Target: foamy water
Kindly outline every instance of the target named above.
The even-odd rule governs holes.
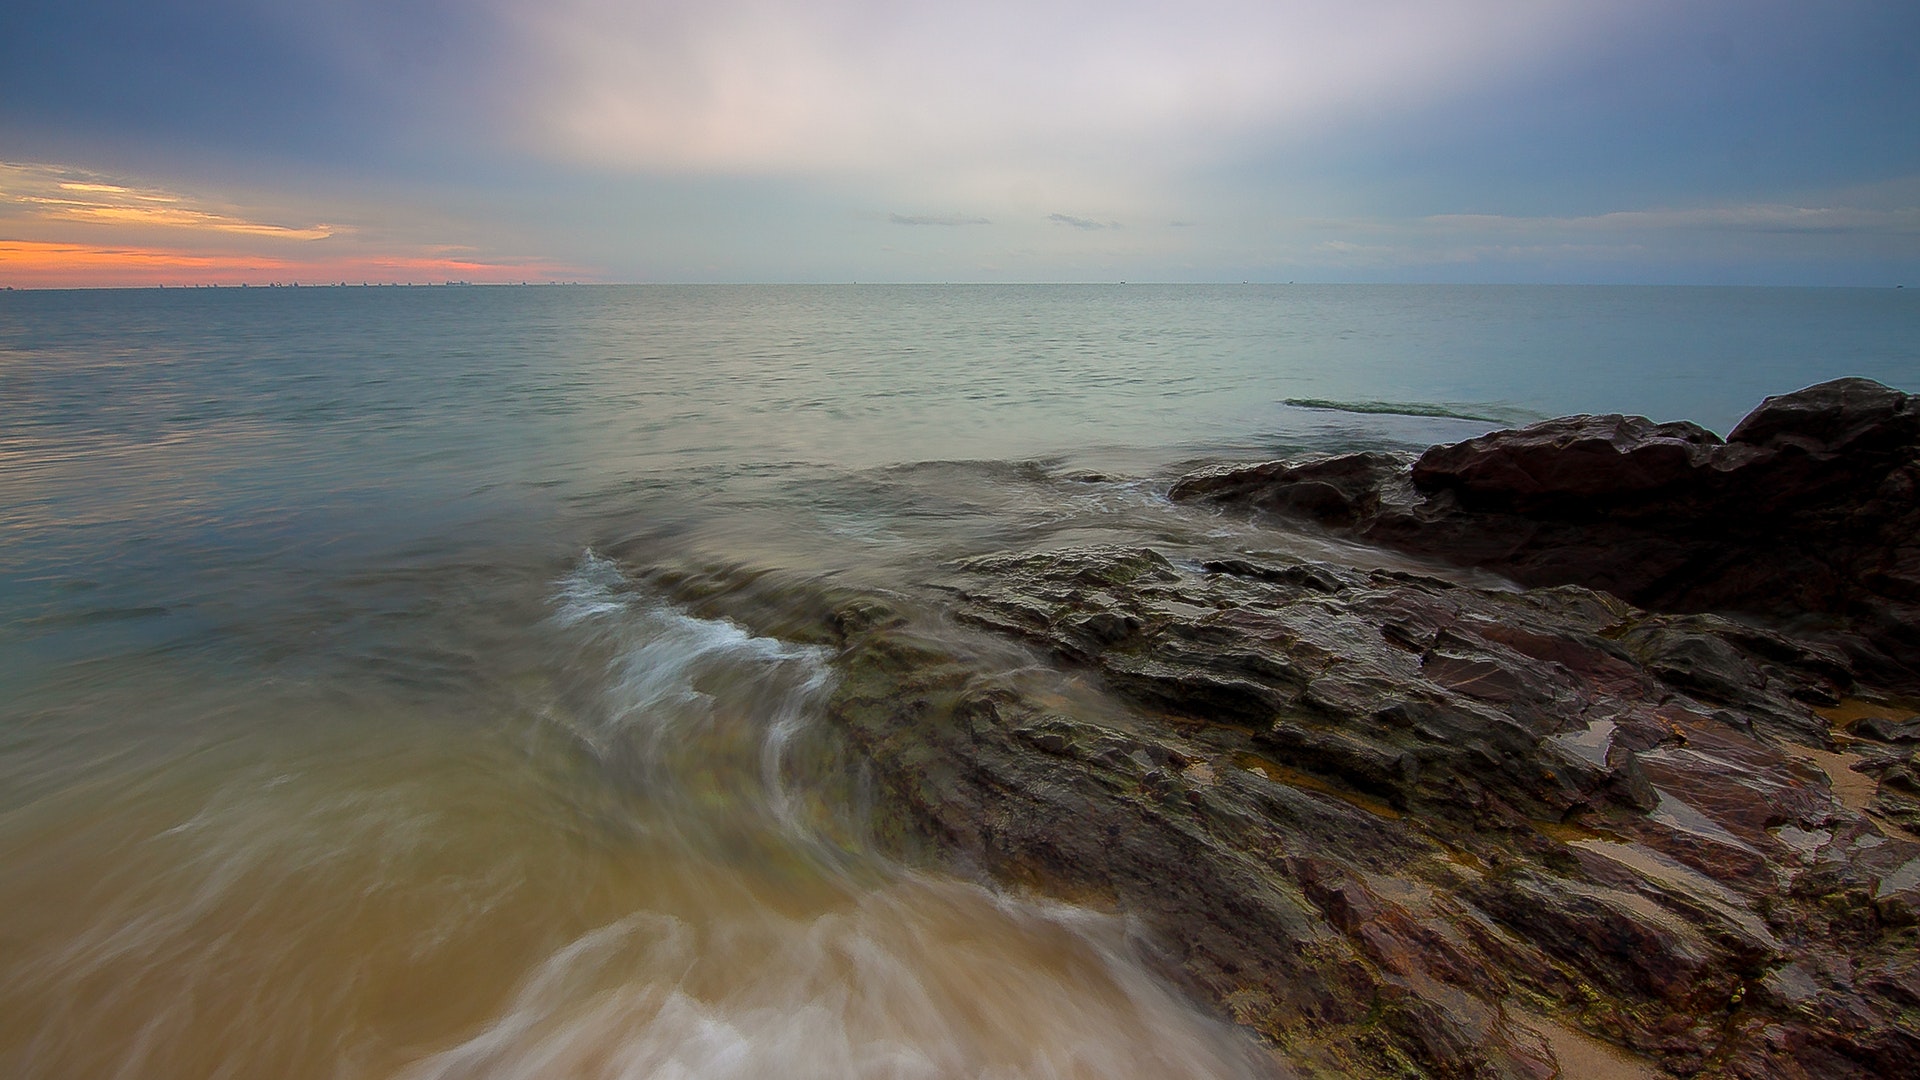
[[[1239,1077],[1268,1072],[1250,1042],[1179,996],[1148,970],[1124,919],[909,869],[813,825],[791,785],[826,786],[788,755],[817,725],[831,674],[824,651],[754,635],[729,622],[697,618],[628,581],[614,564],[589,552],[554,585],[550,616],[527,632],[546,641],[510,707],[487,717],[423,716],[399,702],[284,700],[266,685],[210,711],[227,714],[224,735],[166,756],[109,763],[0,819],[7,870],[0,884],[12,945],[0,967],[0,1043],[10,1075],[165,1077]]]

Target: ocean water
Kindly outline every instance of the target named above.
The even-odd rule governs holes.
[[[906,598],[944,560],[1001,547],[1111,539],[1177,544],[1254,526],[1165,502],[1166,483],[1194,460],[1445,442],[1548,414],[1622,411],[1727,429],[1764,396],[1844,374],[1920,390],[1920,291],[1864,290],[1125,286],[330,288],[0,294],[0,1074],[27,1077],[976,1077],[1260,1076],[1271,1059],[1156,975],[1125,913],[1090,910],[896,862],[866,844],[821,708],[834,679],[826,652],[684,610],[643,582],[649,564],[724,564],[887,589]],[[1285,541],[1334,558],[1376,558],[1303,535]]]

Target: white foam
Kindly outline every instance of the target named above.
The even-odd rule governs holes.
[[[597,929],[555,952],[486,1028],[402,1072],[404,1080],[571,1076],[721,1080],[936,1080],[947,1077],[1038,1078],[1087,1076],[1189,1079],[1257,1076],[1246,1041],[1187,1006],[1150,977],[1129,954],[1119,920],[1056,905],[1028,904],[955,882],[910,877],[823,915],[789,917],[770,913],[694,927],[679,919],[643,913]]]
[[[665,770],[674,754],[698,738],[753,744],[763,792],[776,816],[789,818],[792,799],[783,780],[786,752],[816,714],[834,678],[826,649],[754,634],[727,619],[704,619],[633,587],[616,565],[588,550],[557,590],[555,624],[594,643],[608,658],[598,706],[571,722],[576,735],[602,755],[624,746],[635,748],[646,767]]]

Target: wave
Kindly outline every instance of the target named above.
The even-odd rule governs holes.
[[[1281,403],[1295,408],[1363,414],[1445,418],[1507,424],[1523,424],[1545,419],[1543,414],[1513,406],[1469,403],[1413,403],[1370,401],[1345,401],[1305,398],[1286,398]]]
[[[523,1080],[552,1076],[830,1080],[913,1080],[970,1076],[1020,1080],[1080,1076],[1138,1080],[1246,1080],[1267,1074],[1247,1040],[1189,1006],[1142,965],[1123,919],[1061,905],[1006,898],[977,886],[911,874],[885,887],[856,894],[822,912],[786,913],[775,909],[644,911],[590,931],[552,953],[489,1024],[462,1042],[413,1064],[399,1080]]]
[[[819,710],[834,677],[826,649],[757,635],[729,620],[702,618],[634,586],[614,563],[589,550],[557,586],[553,622],[605,665],[589,676],[597,691],[586,706],[553,716],[601,759],[631,763],[657,792],[671,790],[696,774],[746,789],[734,792],[749,802],[763,802],[776,818],[791,823],[791,797],[784,779],[789,749]]]

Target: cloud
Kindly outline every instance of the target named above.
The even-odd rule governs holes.
[[[59,165],[0,163],[0,220],[25,217],[44,221],[182,230],[296,241],[325,240],[340,230],[326,224],[289,225],[260,221],[166,190],[116,182],[98,174]]]
[[[948,215],[905,215],[893,212],[888,219],[892,224],[912,226],[944,226],[955,227],[993,224],[989,219],[982,217],[956,214]]]
[[[21,287],[74,287],[308,282],[547,281],[593,279],[598,272],[560,260],[483,250],[471,244],[421,238],[375,225],[299,224],[296,214],[262,212],[167,187],[58,164],[0,162],[0,283]]]
[[[1491,215],[1436,215],[1423,220],[1442,229],[1502,232],[1578,231],[1583,232],[1629,232],[1691,230],[1786,234],[1827,233],[1920,234],[1920,205],[1882,209],[1847,206],[1806,207],[1788,204],[1738,204],[1707,207],[1619,211],[1595,215],[1563,217],[1534,217]]]
[[[652,1],[558,0],[537,7],[497,4],[495,9],[533,53],[519,129],[526,145],[564,160],[656,172],[910,176],[977,190],[1027,182],[1111,189],[1142,178],[1206,165],[1243,151],[1242,140],[1324,129],[1395,103],[1420,103],[1550,62],[1554,54],[1591,43],[1659,8],[1648,0],[1370,0],[1199,0],[1178,6],[1135,0],[989,0],[963,5],[827,0],[803,5],[769,0]]]
[[[1841,269],[1879,259],[1884,266],[1920,260],[1920,176],[1869,188],[1833,192],[1805,202],[1755,203],[1733,202],[1685,207],[1632,208],[1587,215],[1440,214],[1409,218],[1363,217],[1277,221],[1258,239],[1273,264],[1419,275],[1424,270],[1451,267],[1513,267],[1498,274],[1562,280],[1627,277],[1661,280],[1663,267],[1720,267],[1710,273],[1721,278],[1790,281],[1817,265],[1836,268],[1814,276],[1833,281],[1872,280],[1875,275]],[[1779,267],[1799,267],[1782,278]]]
[[[1115,221],[1103,222],[1096,220],[1059,213],[1049,213],[1047,219],[1057,224],[1083,230],[1100,230],[1120,227],[1119,223]]]

